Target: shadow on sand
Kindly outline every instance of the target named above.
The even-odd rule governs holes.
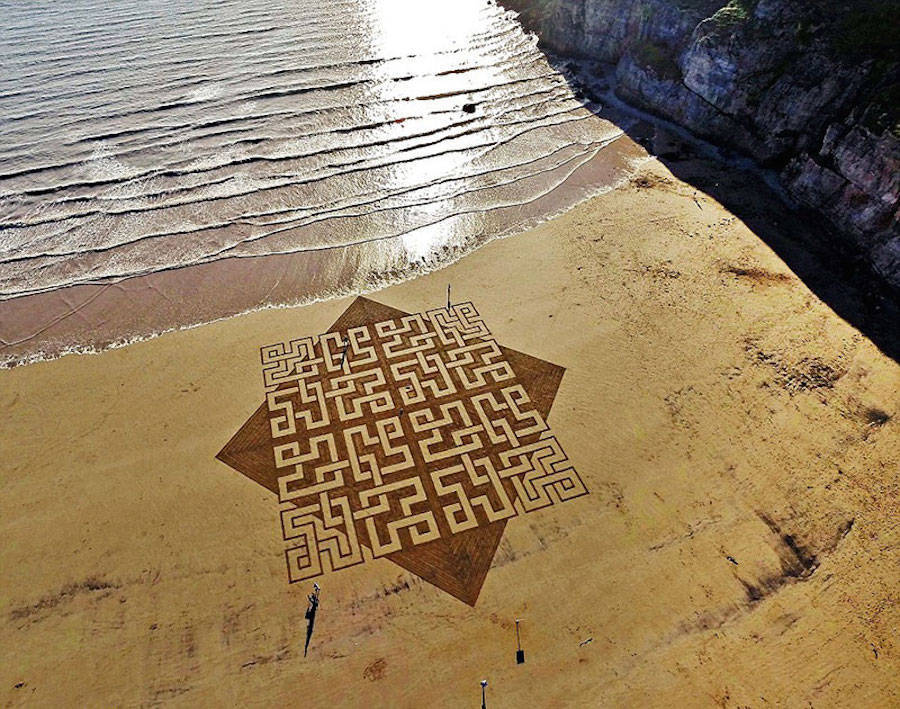
[[[869,339],[887,356],[900,364],[900,293],[890,287],[872,271],[841,237],[828,227],[822,218],[807,210],[791,205],[783,194],[779,194],[774,176],[755,166],[751,161],[699,140],[680,127],[626,105],[614,96],[611,76],[597,77],[576,61],[548,55],[550,63],[566,77],[576,95],[586,101],[586,108],[623,129],[625,133],[663,163],[677,178],[722,204],[769,246],[820,300]]]

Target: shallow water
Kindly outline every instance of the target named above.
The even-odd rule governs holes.
[[[487,239],[527,226],[579,200],[611,176],[576,179],[621,132],[583,107],[508,12],[484,0],[427,3],[404,0],[346,0],[329,4],[259,0],[147,2],[76,0],[69,2],[0,3],[0,268],[0,360],[10,361],[75,346],[91,347],[279,303],[300,302],[366,288],[446,262]],[[277,295],[266,282],[250,284],[247,297],[217,307],[210,293],[195,309],[185,306],[142,320],[117,314],[112,328],[102,309],[126,307],[99,296],[102,288],[178,269],[181,283],[198,264],[275,254],[310,255],[290,262],[306,276],[290,294]],[[169,298],[187,296],[168,278]],[[268,279],[256,265],[241,277]],[[75,311],[88,325],[63,324]]]

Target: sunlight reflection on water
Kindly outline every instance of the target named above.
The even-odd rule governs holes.
[[[211,5],[182,0],[153,5],[135,0],[71,0],[64,7],[50,1],[4,5],[5,21],[0,27],[0,59],[8,70],[0,75],[0,336],[0,357],[41,345],[30,333],[56,332],[57,346],[79,327],[65,312],[70,287],[92,288],[155,276],[177,290],[192,277],[190,268],[277,255],[297,256],[291,270],[298,284],[288,288],[261,267],[224,264],[215,273],[248,273],[238,287],[221,282],[215,292],[175,310],[179,295],[164,293],[159,316],[153,308],[133,330],[127,312],[111,319],[99,299],[90,301],[96,316],[80,308],[79,342],[101,337],[129,337],[272,304],[304,301],[367,288],[446,263],[490,238],[523,228],[578,201],[591,187],[572,176],[622,131],[588,112],[509,13],[488,0],[433,3],[409,0],[223,0]],[[40,294],[53,307],[2,303]]]

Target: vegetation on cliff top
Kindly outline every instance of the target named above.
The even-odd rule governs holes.
[[[751,18],[755,9],[757,4],[757,0],[732,0],[727,4],[721,7],[712,15],[710,19],[714,25],[722,29],[728,29],[744,22]]]
[[[766,1],[766,13],[755,14],[762,0],[667,0],[671,4],[701,20],[707,36],[723,38],[740,32],[745,43],[766,42],[774,35],[793,37],[799,53],[793,52],[774,73],[779,74],[790,70],[791,62],[797,60],[804,48],[827,52],[838,63],[868,67],[868,105],[863,123],[876,133],[888,130],[900,138],[900,82],[897,77],[900,64],[900,13],[897,0],[799,0]],[[629,50],[635,61],[661,78],[673,80],[681,78],[677,61],[677,49],[635,37],[630,43]],[[537,28],[552,19],[562,0],[499,0],[504,4],[519,11],[526,27]],[[643,6],[642,12],[652,13],[653,2],[634,0]],[[622,2],[623,11],[637,6],[629,2]]]
[[[711,35],[720,37],[737,32],[751,32],[743,40],[751,43],[756,35],[763,39],[774,31],[780,33],[794,29],[798,47],[809,47],[814,44],[843,64],[868,65],[870,93],[863,124],[875,133],[887,131],[900,138],[900,9],[897,0],[855,0],[851,3],[831,0],[814,0],[800,4],[783,3],[796,24],[791,27],[772,26],[768,20],[754,15],[760,0],[731,0],[725,4],[716,1],[717,8],[703,23]],[[712,8],[706,0],[671,0],[681,7],[694,10]],[[645,52],[648,65],[662,67],[663,60]],[[793,58],[782,63],[775,74],[781,74],[790,69]]]

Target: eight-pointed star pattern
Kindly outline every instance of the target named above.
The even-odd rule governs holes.
[[[562,367],[498,345],[471,302],[411,315],[359,296],[327,333],[260,348],[266,399],[216,457],[278,495],[289,580],[295,582],[383,556],[472,606],[476,601],[509,518],[588,493],[545,421],[564,372]]]

